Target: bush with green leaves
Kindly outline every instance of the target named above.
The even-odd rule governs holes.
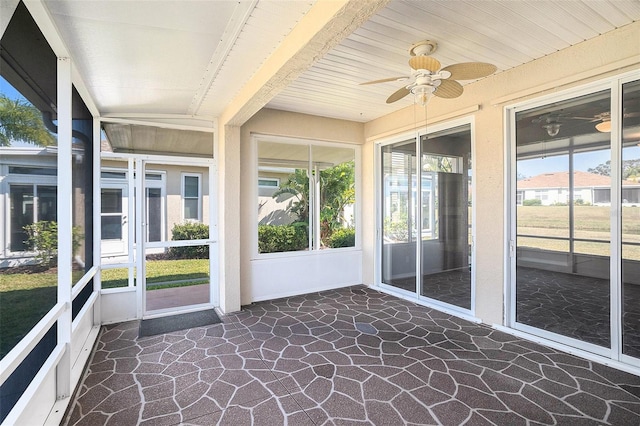
[[[294,251],[303,250],[308,247],[308,236],[306,227],[299,223],[288,225],[258,225],[258,249],[260,253],[268,253]]]
[[[334,248],[347,247],[355,247],[355,228],[342,228],[334,231],[331,235],[328,240],[328,247]]]
[[[192,240],[209,239],[209,226],[202,223],[188,222],[183,224],[176,224],[172,230],[172,240],[176,241],[181,240]],[[209,249],[208,245],[198,245],[196,246],[170,247],[170,257],[178,259],[209,259]]]
[[[40,221],[29,225],[23,226],[28,236],[26,243],[28,249],[35,252],[34,257],[41,266],[49,268],[53,266],[57,263],[58,249],[58,229],[57,222],[51,221]],[[84,236],[81,232],[81,228],[76,226],[72,228],[72,249],[74,255],[80,246]]]
[[[523,206],[540,206],[542,205],[542,201],[539,199],[527,199],[522,201]]]

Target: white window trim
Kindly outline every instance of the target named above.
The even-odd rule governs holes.
[[[6,176],[3,182],[6,186],[5,193],[5,205],[4,214],[6,219],[5,221],[4,257],[7,258],[31,256],[35,253],[27,250],[19,251],[11,251],[11,200],[10,187],[13,185],[31,186],[34,193],[34,208],[33,217],[34,223],[37,222],[38,207],[39,199],[37,187],[44,186],[53,186],[57,188],[57,176],[29,175],[14,174]]]
[[[280,136],[253,134],[251,141],[251,155],[252,163],[251,172],[252,176],[251,199],[257,201],[259,188],[258,181],[259,177],[258,156],[258,146],[260,142],[271,142],[306,146],[311,147],[315,146],[341,148],[349,148],[354,150],[355,174],[355,204],[354,211],[355,233],[355,246],[351,247],[314,249],[300,251],[269,253],[259,253],[258,246],[258,210],[253,208],[251,213],[253,233],[251,255],[251,260],[287,257],[306,256],[315,256],[342,251],[362,251],[362,218],[361,207],[362,203],[361,162],[361,146],[344,142],[329,142],[320,140],[295,138]]]
[[[280,180],[279,178],[265,177],[260,177],[259,175],[258,180],[258,187],[261,188],[275,189],[280,187]],[[261,186],[260,181],[269,181],[274,182],[277,184],[275,186],[271,185],[262,185]]]
[[[202,222],[202,173],[190,173],[183,172],[181,175],[181,217],[183,222]],[[197,219],[189,218],[185,218],[185,199],[193,199],[193,197],[186,198],[185,193],[185,181],[187,177],[198,177],[198,194],[197,198],[198,202],[197,209]]]

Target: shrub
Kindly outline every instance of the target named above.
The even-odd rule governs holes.
[[[196,223],[188,222],[183,224],[176,224],[172,230],[172,240],[176,241],[181,240],[190,240],[209,239],[209,226],[202,223]],[[209,258],[209,249],[208,245],[198,245],[196,246],[171,247],[170,252],[171,257],[179,259],[205,259]]]
[[[539,199],[525,199],[527,200],[523,200],[523,206],[538,206],[542,205],[542,201]]]
[[[53,221],[41,221],[24,226],[24,228],[28,236],[26,243],[29,250],[35,251],[34,257],[41,266],[49,268],[53,266],[57,263],[58,247],[58,231],[57,222]],[[72,227],[72,249],[74,255],[76,253],[84,237],[80,227]]]
[[[333,232],[329,238],[327,243],[328,247],[334,248],[345,247],[355,247],[355,229],[351,228],[342,228]]]
[[[306,227],[302,224],[293,224],[289,225],[258,225],[258,247],[259,253],[269,253],[304,250],[308,247],[308,237]]]

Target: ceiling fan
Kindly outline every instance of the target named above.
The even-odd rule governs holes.
[[[409,84],[399,89],[388,97],[386,103],[393,103],[403,98],[409,94],[414,94],[419,102],[424,106],[432,95],[443,98],[455,98],[463,94],[463,86],[456,80],[470,80],[488,76],[496,71],[497,67],[493,64],[478,62],[458,63],[441,68],[441,63],[436,59],[430,56],[437,48],[437,42],[425,40],[414,44],[409,51],[410,56],[409,64],[412,69],[411,76],[393,77],[361,83],[361,85],[366,85],[386,82],[411,80]]]

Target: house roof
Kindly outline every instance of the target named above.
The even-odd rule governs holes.
[[[517,181],[517,189],[540,189],[563,188],[568,188],[569,184],[569,172],[558,172],[554,173],[546,173]],[[612,179],[608,176],[581,171],[574,171],[574,188],[597,187],[610,187]],[[624,180],[622,185],[627,186],[633,185],[638,187],[638,183],[630,180]]]

